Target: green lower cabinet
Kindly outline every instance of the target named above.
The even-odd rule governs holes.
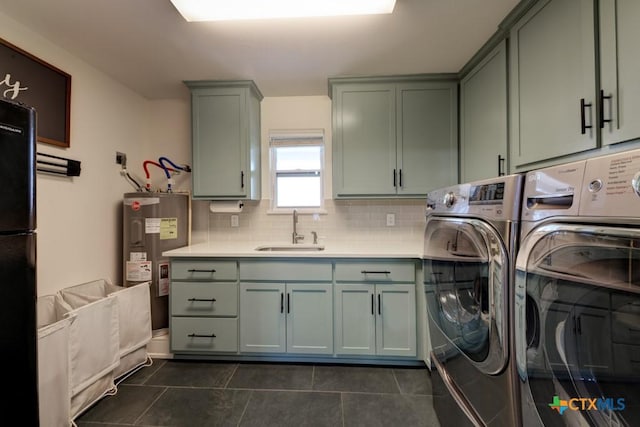
[[[284,353],[286,349],[286,319],[284,311],[284,299],[285,285],[280,283],[240,283],[240,352],[267,352]]]
[[[332,284],[287,284],[286,288],[287,296],[287,352],[293,353],[333,354]]]
[[[332,289],[332,283],[300,283],[251,283],[241,282],[240,287],[240,351],[244,353],[284,353],[307,354],[333,354]]]
[[[174,352],[181,353],[198,353],[202,354],[211,353],[237,353],[238,347],[237,318],[209,318],[187,317],[173,317],[171,327],[171,347]]]
[[[182,355],[191,357],[218,354],[238,354],[238,304],[237,261],[201,258],[171,259],[171,280],[169,296],[170,328],[170,351],[179,357]]]
[[[335,284],[335,320],[336,354],[341,355],[410,356],[416,356],[416,331],[415,284],[359,284]]]

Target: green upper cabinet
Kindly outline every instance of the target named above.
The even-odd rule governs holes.
[[[640,28],[637,24],[640,20],[640,2],[632,0],[540,0],[512,27],[510,35],[510,76],[511,104],[510,163],[514,171],[587,157],[601,152],[603,147],[640,138],[640,121],[636,120],[640,112]]]
[[[396,90],[394,84],[346,84],[333,87],[334,96],[332,101],[333,131],[333,189],[335,197],[350,195],[364,195],[395,194],[396,188],[393,181],[392,174],[396,168]]]
[[[391,78],[330,78],[332,103],[333,137],[333,193],[335,198],[423,197],[429,190],[457,183],[457,85],[454,80],[449,81]]]
[[[599,100],[601,109],[599,125],[602,129],[602,144],[606,145],[640,138],[640,75],[640,5],[639,0],[599,0],[600,26],[601,91]]]
[[[191,89],[192,127],[192,165],[193,199],[223,200],[228,199],[244,199],[259,200],[261,195],[260,186],[260,102],[263,97],[259,90],[252,81],[188,81],[184,83]]]
[[[511,164],[516,169],[544,160],[563,156],[598,147],[598,140],[596,126],[596,81],[594,0],[544,0],[539,2],[520,19],[511,30],[510,48],[511,108]]]
[[[460,86],[460,182],[469,182],[499,176],[505,174],[507,170],[508,133],[507,88],[507,58],[506,41],[503,40],[462,78]]]

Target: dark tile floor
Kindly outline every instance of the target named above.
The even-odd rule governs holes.
[[[154,360],[153,365],[142,369],[118,385],[117,394],[102,399],[75,420],[78,427],[151,426],[195,427],[214,426],[345,426],[394,426],[402,427],[425,426],[439,426],[432,404],[432,391],[429,371],[425,368],[327,365],[231,363],[166,360]]]

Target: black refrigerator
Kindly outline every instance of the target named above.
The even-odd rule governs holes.
[[[0,344],[1,358],[6,380],[4,397],[0,401],[1,415],[14,414],[19,420],[19,424],[26,426],[39,426],[37,355],[36,228],[36,183],[35,178],[36,152],[36,109],[0,97]]]

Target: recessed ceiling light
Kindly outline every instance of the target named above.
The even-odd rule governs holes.
[[[285,18],[377,14],[392,14],[395,4],[395,0],[265,0],[171,0],[174,6],[188,22],[197,21],[239,20],[256,19]]]

